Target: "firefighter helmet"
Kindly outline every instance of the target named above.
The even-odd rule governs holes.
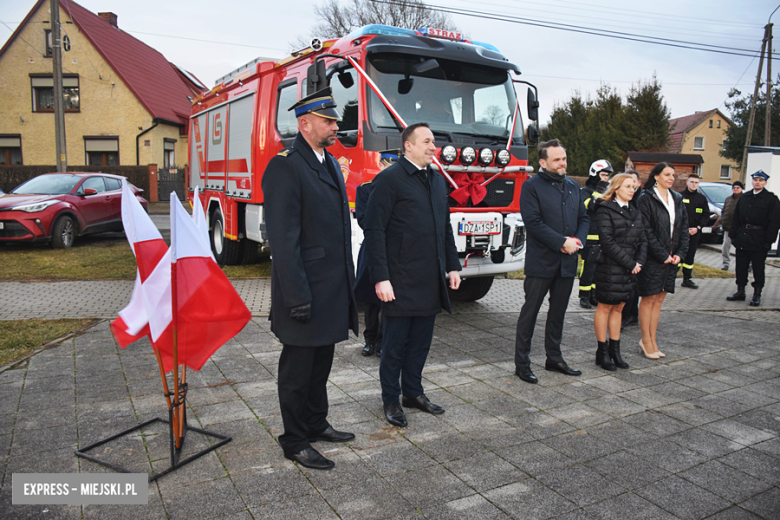
[[[591,177],[597,176],[600,172],[605,171],[609,172],[610,174],[613,173],[613,169],[609,161],[601,159],[596,161],[590,166],[589,175]]]

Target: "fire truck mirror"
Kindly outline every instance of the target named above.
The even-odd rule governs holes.
[[[534,146],[538,143],[540,135],[538,128],[534,125],[529,125],[527,129],[527,142],[528,146]]]
[[[346,89],[351,88],[354,84],[354,79],[351,73],[347,72],[339,72],[337,77],[342,86]]]
[[[413,69],[417,75],[421,75],[429,71],[439,68],[439,64],[437,60],[432,58],[416,64],[413,67]]]
[[[534,121],[538,121],[538,111],[539,103],[533,90],[529,88],[527,92],[527,105],[528,119]]]
[[[326,70],[324,61],[320,60],[316,60],[314,64],[309,67],[307,71],[307,96],[312,94],[326,87]]]
[[[414,82],[414,78],[406,78],[398,81],[398,93],[402,95],[408,94],[411,90],[413,86]]]

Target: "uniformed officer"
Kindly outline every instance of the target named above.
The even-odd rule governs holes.
[[[726,298],[730,301],[742,301],[746,299],[745,289],[748,279],[748,271],[751,263],[753,270],[754,280],[753,284],[754,292],[749,306],[759,306],[765,281],[765,262],[768,251],[777,238],[780,225],[780,202],[777,196],[765,189],[769,176],[760,170],[752,174],[753,191],[743,193],[736,206],[729,233],[736,250],[736,276],[737,292]]]
[[[697,289],[698,285],[693,282],[692,277],[692,272],[695,256],[702,232],[702,228],[706,226],[710,219],[709,203],[704,195],[698,191],[699,181],[699,176],[693,172],[689,176],[686,182],[686,188],[680,192],[682,196],[682,201],[687,212],[689,230],[689,247],[686,256],[681,263],[682,267],[683,277],[682,287]]]
[[[580,251],[583,262],[579,285],[580,306],[586,309],[590,309],[596,304],[594,278],[598,255],[600,251],[599,244],[598,225],[595,216],[595,202],[607,188],[610,174],[614,171],[609,161],[602,159],[591,164],[587,181],[580,191],[580,197],[586,209],[590,221],[586,244],[584,248]]]
[[[350,212],[343,178],[338,164],[326,148],[335,142],[339,116],[329,86],[297,102],[290,110],[295,110],[299,131],[292,146],[282,151],[269,162],[262,179],[267,234],[272,251],[272,282],[271,329],[283,344],[278,371],[278,389],[284,432],[278,439],[286,457],[306,467],[317,469],[330,469],[335,465],[310,446],[315,441],[344,442],[353,439],[355,434],[336,431],[327,421],[328,403],[326,385],[332,365],[335,343],[348,339],[349,328],[358,334],[358,316],[353,294],[354,272],[351,250]]]

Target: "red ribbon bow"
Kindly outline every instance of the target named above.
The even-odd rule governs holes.
[[[470,198],[474,205],[478,204],[483,201],[487,193],[487,189],[481,184],[484,180],[484,176],[480,173],[474,172],[472,173],[461,172],[453,174],[453,181],[460,186],[449,195],[457,202],[459,207],[465,206]]]

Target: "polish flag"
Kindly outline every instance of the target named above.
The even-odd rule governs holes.
[[[169,249],[153,222],[130,189],[127,183],[124,179],[122,185],[121,211],[124,230],[137,262],[137,273],[131,300],[127,307],[118,312],[119,317],[110,323],[110,327],[117,341],[122,348],[144,336],[151,335],[152,329],[149,316],[155,316],[154,322],[155,328],[164,330],[167,323],[159,324],[171,320],[170,297],[170,261],[162,261],[169,257]],[[162,266],[168,268],[167,283],[164,273],[155,272]],[[157,302],[151,307],[147,306],[151,300]],[[165,300],[166,291],[168,295],[166,309]]]
[[[176,328],[178,362],[198,371],[214,352],[241,331],[251,318],[251,314],[231,283],[216,263],[210,249],[208,232],[198,196],[193,208],[193,219],[188,215],[173,192],[170,199],[171,215],[171,244],[170,253],[173,306],[176,310],[171,322],[160,336],[165,337]],[[164,359],[173,358],[173,344],[165,341],[156,344]],[[155,338],[155,330],[152,326],[152,337]]]

